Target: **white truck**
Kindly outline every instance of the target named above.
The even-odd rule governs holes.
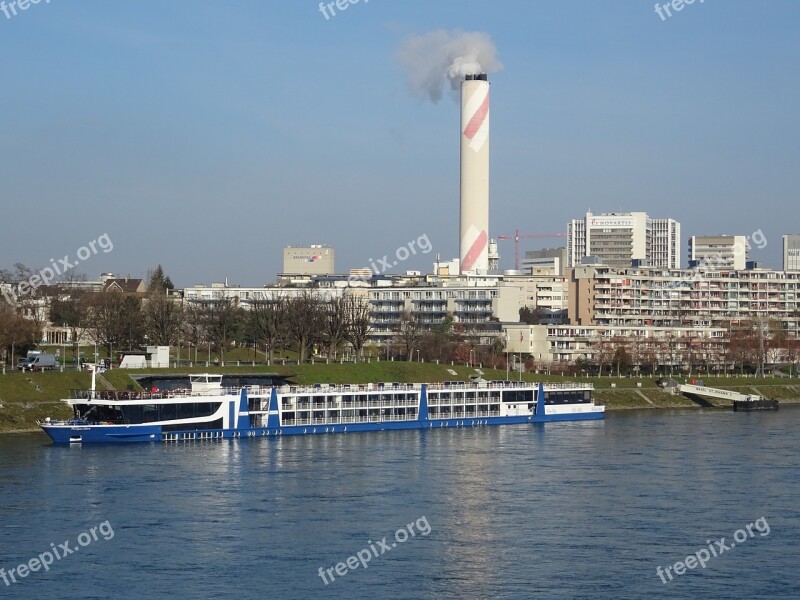
[[[56,356],[52,354],[42,353],[29,353],[26,359],[19,364],[18,368],[22,371],[42,371],[56,368]]]

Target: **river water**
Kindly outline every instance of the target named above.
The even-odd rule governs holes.
[[[294,437],[184,444],[55,447],[41,434],[0,435],[0,566],[9,585],[0,577],[0,596],[18,598],[439,598],[800,598],[800,477],[797,433],[800,429],[800,407],[773,412],[747,414],[718,411],[629,411],[612,413],[599,422]]]

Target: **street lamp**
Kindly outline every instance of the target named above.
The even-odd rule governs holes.
[[[417,360],[418,358],[417,362],[420,362],[420,350],[418,349],[416,350],[417,354]]]
[[[508,332],[507,330],[505,336],[506,346],[505,350],[506,356],[506,381],[510,380],[509,379],[509,337]]]

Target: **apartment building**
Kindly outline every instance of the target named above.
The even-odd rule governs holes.
[[[605,266],[594,266],[568,270],[569,294],[569,322],[579,325],[725,328],[744,320],[759,318],[771,318],[780,322],[784,329],[797,334],[800,317],[800,272],[787,272],[761,269],[743,270],[673,270],[646,268],[621,269]]]
[[[596,364],[610,364],[617,347],[624,347],[632,360],[637,364],[656,366],[700,365],[721,365],[725,360],[728,337],[726,328],[710,327],[702,328],[684,327],[616,326],[536,325],[510,324],[502,328],[507,352],[527,354],[544,363],[574,363],[583,360]]]

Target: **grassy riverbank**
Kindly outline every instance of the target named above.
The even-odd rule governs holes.
[[[384,362],[365,363],[287,365],[165,369],[158,370],[158,374],[199,372],[279,374],[299,383],[351,383],[404,382],[439,382],[449,380],[468,380],[475,370],[464,366],[437,365],[426,363]],[[25,373],[9,372],[0,376],[0,432],[35,430],[37,420],[45,417],[62,418],[70,416],[70,410],[59,400],[68,396],[71,389],[89,388],[91,379],[89,372],[65,372]],[[640,378],[588,377],[579,380],[594,383],[596,400],[612,410],[648,408],[692,408],[698,405],[683,396],[670,394],[657,386],[654,378]],[[705,385],[778,399],[782,402],[800,401],[800,379],[713,378],[703,377]],[[135,381],[130,377],[153,371],[132,371],[115,369],[107,372],[98,382],[98,389],[109,387],[124,389]],[[528,381],[574,381],[575,379],[552,375],[522,374],[522,379]],[[506,379],[506,371],[484,369],[484,377],[488,379]],[[713,400],[715,406],[730,407],[730,401]],[[520,375],[512,372],[510,379],[518,379]]]

